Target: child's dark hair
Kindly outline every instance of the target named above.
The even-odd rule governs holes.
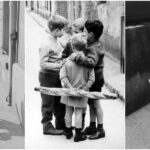
[[[63,17],[59,15],[54,15],[52,16],[48,19],[48,20],[47,24],[50,31],[52,31],[58,28],[58,29],[62,30],[61,29],[65,28],[65,27],[67,24],[68,23],[66,19]]]
[[[93,32],[95,39],[98,40],[102,34],[103,32],[103,27],[104,29],[103,24],[100,20],[87,20],[85,23],[85,28],[87,29],[88,33]]]

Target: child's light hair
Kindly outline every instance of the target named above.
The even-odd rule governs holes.
[[[72,38],[71,40],[72,48],[79,51],[83,51],[85,49],[86,45],[86,39],[84,35],[79,33],[77,34],[75,34]]]
[[[51,15],[53,16],[49,17],[47,24],[48,27],[50,31],[52,31],[58,28],[59,29],[61,30],[62,28],[66,28],[65,27],[68,23],[67,19],[59,15]]]
[[[85,19],[83,18],[77,18],[73,23],[73,27],[74,27],[78,30],[82,32],[83,32],[84,28]]]

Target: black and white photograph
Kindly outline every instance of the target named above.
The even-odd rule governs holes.
[[[25,101],[25,149],[32,149],[59,148],[63,149],[67,148],[74,149],[88,148],[97,149],[125,149],[125,31],[125,1],[26,1],[25,16]]]
[[[0,1],[0,149],[23,149],[25,144],[25,100],[24,77],[25,69],[24,65],[25,61],[24,46],[25,48],[24,41],[24,28],[25,20],[24,16],[25,12],[25,2],[13,1]]]
[[[41,1],[1,1],[0,2],[0,149],[150,149],[150,1],[84,1],[80,0],[76,1],[66,0],[61,1],[57,0]]]
[[[150,1],[126,1],[126,57],[126,149],[150,149]]]

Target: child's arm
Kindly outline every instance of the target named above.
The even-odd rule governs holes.
[[[71,84],[68,79],[66,71],[66,66],[65,65],[61,68],[60,73],[60,79],[64,86],[64,87],[69,88],[73,88]]]
[[[49,70],[54,69],[55,70],[56,68],[56,70],[61,68],[62,66],[62,61],[61,60],[57,62],[51,62],[51,58],[54,54],[55,53],[51,50],[50,50],[48,46],[44,46],[40,48],[40,65],[41,69]]]
[[[68,41],[62,53],[62,57],[63,59],[69,57],[69,56],[72,52],[71,43],[69,42]]]
[[[85,90],[89,90],[95,81],[95,74],[94,69],[90,69],[89,72],[89,77],[88,81],[84,87],[82,88]]]
[[[96,50],[95,50],[92,48],[87,48],[86,51],[87,55],[85,56],[78,54],[79,55],[73,54],[70,59],[74,61],[78,64],[83,65],[83,66],[92,68],[95,67],[99,59],[99,55]],[[101,56],[102,56],[103,58],[104,54],[103,52]]]

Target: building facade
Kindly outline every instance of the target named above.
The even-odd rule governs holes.
[[[150,85],[149,81],[150,77],[150,25],[150,12],[149,8],[150,6],[150,2],[148,1],[137,1],[139,2],[131,1],[127,1],[126,4],[126,56],[126,115],[128,115],[134,112],[138,109],[147,104],[150,102]]]
[[[13,1],[14,2],[8,1],[1,1],[0,4],[0,80],[3,84],[5,89],[6,89],[8,95],[6,99],[8,101],[8,105],[13,107],[16,111],[16,114],[19,118],[21,126],[24,128],[24,100],[25,96],[24,91],[24,73],[25,65],[24,67],[25,62],[24,43],[24,15],[25,11],[24,6],[25,8],[25,2]]]

